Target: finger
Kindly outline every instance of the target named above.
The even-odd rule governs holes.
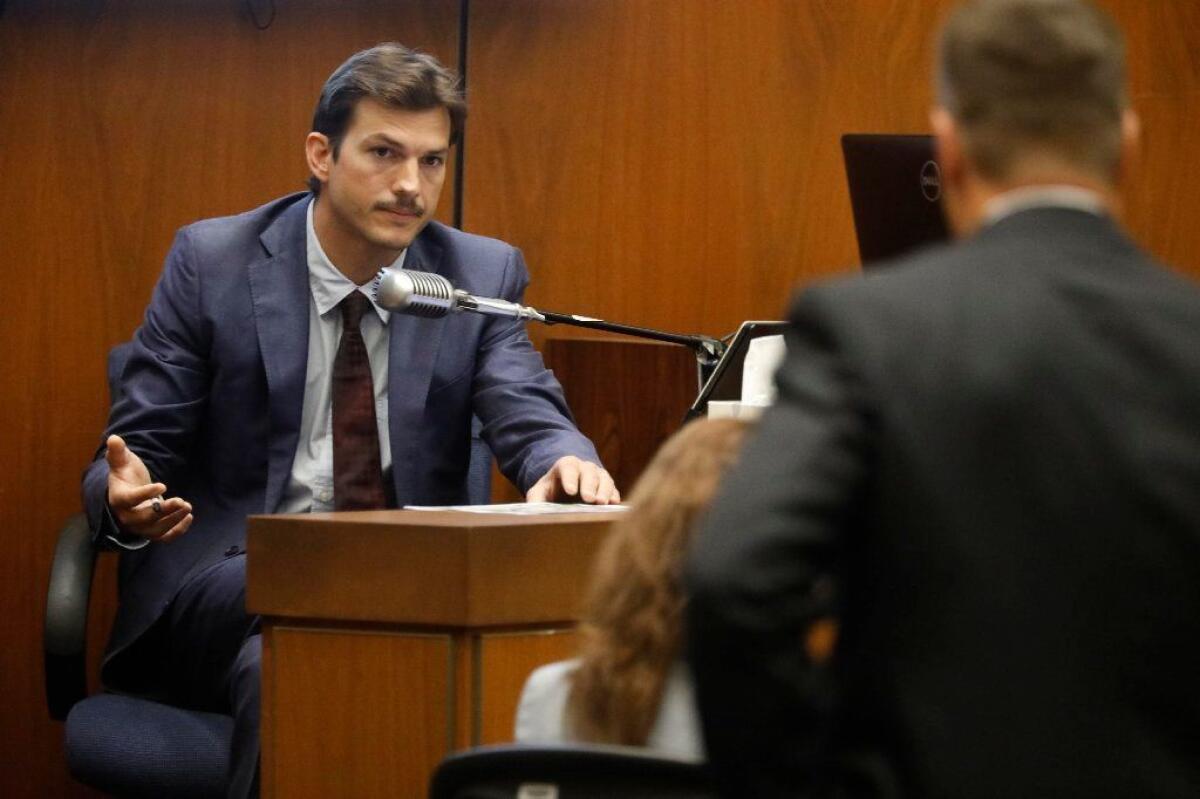
[[[143,504],[146,508],[150,508],[150,502],[164,494],[166,489],[165,485],[160,483],[152,483],[140,486],[134,486],[122,481],[117,481],[110,489],[110,496],[109,505],[115,508],[138,510]]]
[[[600,472],[599,486],[596,493],[596,504],[612,504],[620,500],[615,498],[616,494],[615,484],[610,474],[605,470],[601,469]]]
[[[530,488],[525,497],[527,502],[544,502],[549,501],[549,491],[553,484],[552,480],[548,479],[549,475],[542,478]]]
[[[128,460],[128,450],[123,439],[119,436],[114,434],[109,436],[106,441],[106,459],[111,470],[116,470],[124,466]]]
[[[161,537],[172,529],[187,516],[190,514],[190,507],[180,507],[167,514],[160,516],[156,515],[153,519],[146,523],[143,535],[148,538],[156,539]]]
[[[156,497],[118,516],[118,520],[123,528],[142,537],[155,538],[167,531],[185,515],[191,512],[191,505],[178,497],[165,500]],[[153,508],[156,501],[159,506],[158,512]]]
[[[191,513],[188,513],[177,523],[169,530],[161,536],[157,538],[157,542],[161,543],[165,543],[175,539],[187,532],[191,525],[194,517]]]
[[[580,464],[579,477],[580,498],[587,503],[596,503],[598,498],[598,492],[600,485],[600,468],[591,462],[584,462]]]
[[[619,490],[614,484],[613,491],[610,500],[610,504],[620,504],[622,500],[621,495]]]
[[[572,456],[566,456],[559,460],[551,471],[551,474],[558,473],[557,482],[566,496],[573,497],[578,495],[580,479],[580,460]]]

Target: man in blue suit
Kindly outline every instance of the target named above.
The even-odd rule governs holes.
[[[437,272],[473,294],[520,300],[529,277],[519,251],[502,242],[469,235],[431,221],[443,186],[448,151],[460,134],[466,108],[455,76],[431,58],[393,43],[357,53],[334,72],[324,87],[306,143],[311,191],[284,197],[241,215],[198,222],[179,231],[120,379],[121,397],[112,409],[104,443],[83,479],[84,501],[98,542],[121,548],[120,605],[104,668],[106,683],[130,690],[158,693],[174,704],[235,715],[230,796],[257,793],[259,658],[258,620],[245,614],[245,519],[248,514],[463,502],[473,414],[502,471],[533,500],[574,497],[597,504],[620,501],[590,442],[575,429],[561,391],[516,320],[466,315],[434,320],[393,315],[374,304],[369,282],[383,266]]]

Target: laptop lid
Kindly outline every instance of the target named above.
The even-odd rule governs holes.
[[[841,140],[860,258],[864,267],[904,254],[918,247],[947,240],[948,233],[941,207],[941,174],[935,155],[934,138],[928,135],[872,134],[845,134]]]

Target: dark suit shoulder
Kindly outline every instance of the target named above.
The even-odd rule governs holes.
[[[507,260],[515,248],[511,245],[501,240],[476,234],[468,233],[436,221],[431,221],[421,235],[444,250],[448,254],[460,257],[480,259],[486,261]]]
[[[256,239],[261,235],[286,211],[297,205],[304,205],[313,195],[309,192],[298,192],[272,200],[251,210],[227,216],[217,216],[187,224],[179,230],[199,241],[208,241],[215,238],[235,238],[240,235]]]
[[[872,267],[867,274],[823,283],[802,294],[798,304],[825,308],[827,313],[860,326],[884,328],[888,337],[933,326],[952,325],[961,329],[1064,318],[1071,310],[1114,301],[1160,306],[1177,304],[1181,310],[1198,307],[1200,287],[1151,260],[1134,245],[1110,219],[1067,209],[1039,209],[1019,213],[962,242],[929,248],[902,259]]]
[[[930,398],[953,384],[960,393],[991,398],[1023,390],[1027,385],[1056,386],[1065,394],[1075,394],[1094,376],[1103,374],[1111,385],[1143,372],[1147,353],[1156,353],[1159,374],[1195,375],[1200,364],[1200,286],[1149,259],[1108,219],[1057,209],[1016,215],[963,242],[929,249],[862,275],[833,280],[802,291],[791,312],[799,332],[835,348],[863,379],[930,406]]]
[[[180,229],[179,236],[184,239],[204,258],[226,259],[232,257],[242,261],[248,254],[258,257],[267,254],[260,238],[279,223],[293,216],[291,230],[283,232],[283,238],[294,238],[298,232],[303,235],[304,209],[312,195],[308,192],[299,192],[279,198],[253,209],[234,215],[210,218],[191,223]]]
[[[842,276],[814,284],[799,291],[793,303],[792,317],[798,323],[815,318],[834,326],[866,327],[884,331],[902,326],[909,330],[938,322],[936,318],[952,311],[951,299],[970,291],[970,282],[978,277],[966,274],[963,246],[942,245],[923,250],[907,258],[873,266],[868,272]]]
[[[434,221],[429,223],[421,235],[422,255],[427,257],[435,254],[439,262],[435,268],[452,281],[456,287],[483,296],[508,296],[515,290],[519,293],[529,278],[515,247],[498,239],[468,233]]]

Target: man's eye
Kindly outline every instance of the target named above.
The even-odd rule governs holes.
[[[392,154],[392,149],[387,147],[374,147],[371,151],[374,155],[380,158],[389,158]]]
[[[444,158],[441,156],[427,156],[422,159],[424,164],[427,166],[441,166],[444,162]]]

